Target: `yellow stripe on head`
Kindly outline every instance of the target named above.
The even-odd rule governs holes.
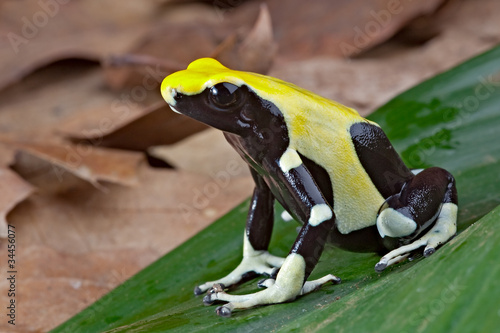
[[[240,86],[245,82],[237,75],[239,72],[231,70],[224,66],[216,60],[211,58],[202,58],[192,62],[187,68],[188,69],[176,72],[166,77],[163,81],[161,87],[161,92],[164,99],[171,105],[175,105],[175,101],[172,97],[172,90],[185,95],[195,95],[200,93],[208,87],[212,87],[218,83],[227,82]]]
[[[200,93],[207,88],[222,82],[227,82],[239,86],[246,85],[260,97],[276,104],[281,111],[294,110],[299,113],[308,110],[312,105],[325,109],[346,114],[353,116],[358,116],[357,112],[338,103],[324,98],[290,83],[271,77],[254,73],[232,70],[224,66],[216,60],[211,58],[202,58],[192,62],[185,70],[176,72],[166,77],[162,83],[161,88],[162,97],[170,104],[175,106],[175,101],[172,97],[172,90],[185,95],[195,95]]]

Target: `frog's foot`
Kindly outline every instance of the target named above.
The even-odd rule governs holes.
[[[445,203],[442,206],[437,220],[434,225],[424,236],[409,244],[396,249],[383,256],[375,266],[375,271],[380,272],[389,266],[402,261],[408,257],[413,252],[421,247],[426,246],[422,254],[427,257],[433,254],[438,246],[447,242],[456,234],[456,227],[457,205],[453,203]]]
[[[294,300],[298,296],[306,294],[318,289],[325,283],[332,282],[336,284],[341,282],[339,278],[331,274],[319,279],[312,281],[308,281],[304,284],[302,283],[304,276],[305,263],[300,255],[294,254],[288,256],[284,263],[275,280],[273,279],[268,279],[261,281],[260,286],[267,289],[255,293],[243,295],[232,295],[225,292],[224,287],[219,284],[214,285],[203,299],[205,305],[210,305],[217,301],[229,302],[216,308],[216,313],[220,316],[225,317],[229,317],[234,309],[246,309],[261,305],[280,303]]]
[[[254,251],[252,255],[244,256],[240,264],[230,273],[226,276],[220,279],[214,281],[210,281],[196,287],[194,290],[195,295],[200,295],[211,288],[215,284],[221,284],[226,287],[236,284],[247,277],[254,274],[271,276],[274,270],[275,269],[281,267],[285,259],[284,258],[272,255],[267,251]]]

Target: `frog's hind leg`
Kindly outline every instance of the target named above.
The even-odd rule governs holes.
[[[403,260],[411,253],[420,248],[425,246],[423,253],[426,257],[432,254],[438,246],[447,242],[456,234],[457,206],[457,195],[454,177],[444,169],[434,167],[419,172],[405,184],[399,193],[388,198],[380,210],[377,220],[377,227],[381,236],[396,239],[403,245],[382,257],[375,267],[376,271],[382,271],[388,266]]]

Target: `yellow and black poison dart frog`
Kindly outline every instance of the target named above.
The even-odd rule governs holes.
[[[234,309],[244,309],[260,305],[285,302],[315,290],[327,282],[339,283],[340,279],[332,274],[313,281],[306,281],[318,261],[326,241],[350,251],[386,253],[374,268],[379,271],[412,255],[422,248],[424,256],[432,255],[437,247],[451,239],[456,233],[457,195],[454,177],[444,169],[434,167],[423,170],[411,170],[407,168],[380,127],[375,123],[363,118],[354,110],[278,79],[262,75],[228,69],[214,59],[204,58],[192,62],[187,69],[170,75],[162,82],[161,93],[173,111],[183,114],[223,131],[227,140],[248,164],[255,183],[245,229],[242,261],[232,272],[218,280],[207,282],[195,288],[195,295],[209,291],[203,300],[206,305],[218,301],[228,302],[216,309],[217,314],[229,317]],[[273,227],[274,199],[278,201],[290,215],[303,225],[288,255],[282,259],[267,252]],[[261,274],[269,277],[258,284],[265,290],[248,295],[232,295],[225,292],[224,288],[237,283],[253,274]]]

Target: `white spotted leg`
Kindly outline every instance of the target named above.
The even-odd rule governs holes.
[[[375,266],[375,271],[380,272],[389,266],[404,260],[412,251],[425,246],[423,253],[425,257],[427,257],[434,253],[438,246],[445,243],[455,235],[457,229],[456,225],[457,215],[457,205],[453,203],[447,203],[443,204],[435,225],[424,235],[420,238],[409,244],[396,249],[383,256]]]
[[[341,282],[339,278],[331,274],[316,280],[303,283],[306,268],[306,264],[304,259],[300,254],[292,253],[286,259],[275,280],[273,279],[268,279],[258,285],[262,286],[267,288],[256,293],[241,295],[235,295],[229,294],[224,291],[224,287],[219,284],[214,285],[203,299],[205,305],[210,305],[217,301],[224,301],[228,303],[216,308],[216,313],[221,316],[225,317],[229,317],[234,309],[247,309],[255,306],[287,302],[293,300],[298,296],[306,294],[318,289],[325,284],[331,282],[336,284]]]

